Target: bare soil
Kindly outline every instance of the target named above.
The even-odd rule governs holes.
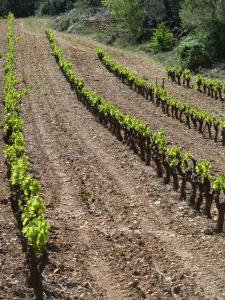
[[[224,234],[207,235],[205,229],[214,225],[215,219],[208,220],[201,216],[196,216],[186,204],[179,201],[179,196],[169,185],[165,186],[155,175],[154,168],[146,166],[108,131],[100,125],[79,101],[59,69],[54,58],[51,54],[49,43],[46,38],[42,26],[38,31],[22,20],[16,20],[16,32],[20,36],[16,53],[18,71],[22,76],[26,85],[32,85],[33,89],[29,97],[22,105],[22,113],[25,118],[25,132],[28,154],[32,162],[32,172],[42,183],[44,197],[47,203],[47,216],[52,226],[49,247],[49,262],[44,271],[43,276],[46,298],[51,299],[108,299],[113,300],[136,299],[225,299],[225,258],[224,251],[225,243]],[[86,80],[88,86],[100,92],[104,97],[120,106],[124,111],[132,113],[149,123],[153,129],[165,128],[171,142],[180,143],[187,151],[190,147],[197,157],[209,159],[215,165],[214,173],[224,170],[224,148],[217,146],[171,119],[165,117],[156,107],[152,106],[117,80],[113,75],[108,73],[98,60],[95,51],[96,44],[85,38],[57,33],[60,45],[74,65],[74,70]],[[130,54],[127,62],[131,66],[135,65],[135,57]],[[16,271],[11,264],[8,271],[12,273]],[[152,68],[158,68],[151,62]],[[15,299],[10,296],[3,299]]]

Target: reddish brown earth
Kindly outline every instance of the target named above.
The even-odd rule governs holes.
[[[20,37],[16,52],[18,71],[22,76],[26,85],[33,85],[33,89],[29,97],[22,105],[22,112],[25,118],[25,132],[28,154],[32,162],[32,172],[42,183],[44,197],[47,203],[47,216],[52,226],[49,247],[49,262],[43,273],[45,292],[49,299],[108,299],[113,300],[136,299],[225,299],[225,238],[225,234],[207,235],[205,229],[215,223],[214,219],[210,221],[201,216],[195,216],[189,207],[179,200],[179,195],[173,192],[171,186],[164,186],[156,176],[153,168],[147,167],[108,131],[100,125],[78,100],[57,65],[41,26],[38,31],[38,20],[35,29],[23,20],[17,20],[16,31]],[[85,79],[88,87],[98,90],[104,97],[120,106],[124,111],[133,113],[140,118],[147,121],[154,128],[165,128],[171,141],[182,144],[185,149],[192,148],[196,156],[208,159],[214,163],[216,173],[224,168],[224,148],[216,145],[171,119],[166,117],[155,107],[148,104],[140,97],[106,71],[97,58],[95,52],[96,43],[85,38],[61,34],[57,34],[60,44],[68,57],[72,62],[77,73]],[[8,251],[6,255],[11,256],[12,263],[7,267],[10,274],[15,274],[15,261],[22,265],[22,258],[15,257]],[[132,67],[139,62],[130,53],[126,63]],[[13,299],[10,288],[4,299]],[[153,70],[157,69],[152,61]]]

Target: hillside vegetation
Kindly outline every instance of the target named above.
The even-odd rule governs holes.
[[[30,1],[24,0],[17,1],[7,0],[2,0],[0,6],[0,14],[6,15],[10,10],[14,12],[16,16],[22,17],[36,14],[40,16],[47,15],[53,15],[64,14],[56,18],[55,25],[56,29],[72,33],[87,34],[91,34],[99,40],[109,44],[121,44],[141,45],[140,49],[149,52],[157,53],[174,49],[177,57],[175,60],[182,66],[195,70],[202,67],[207,68],[218,62],[217,66],[220,68],[225,55],[225,0],[162,0],[158,1],[154,0],[82,0],[71,0],[67,1],[63,0],[34,0]]]

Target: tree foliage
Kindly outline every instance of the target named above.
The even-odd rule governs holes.
[[[221,20],[224,18],[225,14],[225,0],[184,0],[181,5],[180,16],[182,21],[185,26],[191,29],[195,29],[204,28],[206,23],[213,22],[216,20]]]
[[[127,28],[128,32],[128,35],[133,38],[136,37],[136,38],[140,35],[142,27],[145,17],[145,11],[142,5],[141,0],[103,0],[103,4],[108,8],[111,9],[112,15],[119,24],[120,24],[121,28]]]
[[[17,17],[25,17],[30,16],[35,14],[35,11],[38,11],[40,14],[53,15],[63,12],[69,9],[73,8],[73,6],[74,0],[68,0],[70,1],[62,0],[1,0],[0,3],[0,15],[5,16],[7,15],[9,11],[12,11],[15,15]]]
[[[56,15],[66,11],[73,8],[73,1],[57,0],[41,0],[37,1],[36,2],[36,13],[39,15]]]
[[[183,25],[187,28],[192,31],[192,35],[183,40],[178,48],[178,53],[180,57],[182,65],[189,68],[194,69],[200,66],[209,66],[215,59],[225,58],[225,0],[184,0],[181,6],[180,15]]]
[[[18,17],[26,17],[31,15],[34,13],[35,1],[36,0],[1,0],[0,3],[0,15],[6,16],[7,14],[8,16],[8,12],[11,11]]]
[[[118,0],[102,0],[103,5],[110,9],[114,18],[119,26],[118,31],[119,32],[125,28],[127,28],[128,33],[132,39],[134,36],[136,40],[141,36],[143,31],[145,31],[145,26],[149,24],[153,21],[157,20],[157,23],[161,19],[168,19],[178,16],[179,9],[179,4],[180,0]],[[150,32],[149,35],[150,38]]]
[[[173,35],[166,26],[167,25],[163,22],[159,24],[159,26],[155,29],[154,29],[152,38],[150,44],[150,48],[155,52],[163,51],[165,50],[169,50],[173,47],[175,43],[175,39],[173,36]]]

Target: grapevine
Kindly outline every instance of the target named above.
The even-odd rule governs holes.
[[[131,88],[135,90],[147,99],[149,99],[159,107],[161,107],[164,113],[184,123],[191,129],[191,123],[196,131],[197,130],[200,134],[204,134],[205,127],[208,131],[209,138],[218,143],[219,136],[223,146],[225,145],[225,119],[213,115],[205,111],[202,111],[196,107],[185,103],[169,95],[168,91],[162,86],[156,86],[152,83],[149,85],[146,80],[139,77],[122,65],[113,60],[105,50],[99,48],[97,51],[98,56],[101,61],[110,72],[112,72],[126,84]],[[181,67],[167,67],[168,77],[171,77],[172,81],[176,81],[177,80],[180,85],[182,78],[185,85],[190,86],[191,78],[190,70],[186,69],[182,71]],[[215,83],[211,85],[216,95],[220,95],[219,83]]]
[[[224,100],[223,93],[224,92],[225,94],[225,84],[222,82],[216,79],[212,79],[206,78],[199,74],[196,79],[197,90],[200,92],[207,94],[208,97],[211,97],[217,100],[217,99]],[[165,68],[167,72],[168,78],[172,80],[172,82],[177,82],[180,86],[180,84],[179,80],[176,80],[177,76],[177,73],[181,72],[181,76],[183,80],[183,85],[189,87],[187,88],[191,88],[190,83],[192,79],[191,75],[191,71],[188,69],[184,69],[183,71],[180,67],[172,66],[166,66],[166,68]]]
[[[84,80],[78,77],[73,70],[72,66],[64,55],[62,49],[60,49],[57,43],[55,33],[49,29],[46,33],[51,45],[52,53],[55,57],[62,71],[76,92],[78,98],[91,112],[95,114],[96,118],[120,140],[124,142],[148,165],[151,161],[155,162],[158,177],[164,177],[164,182],[169,184],[171,176],[173,179],[173,186],[175,190],[181,189],[181,199],[185,199],[186,195],[185,190],[187,182],[190,182],[193,188],[192,194],[189,202],[195,210],[199,210],[202,203],[203,198],[205,198],[205,212],[208,217],[211,217],[210,213],[211,209],[212,199],[214,200],[215,189],[212,185],[211,174],[211,165],[208,161],[197,162],[192,153],[182,153],[180,147],[174,146],[169,146],[167,142],[165,133],[162,131],[153,132],[147,124],[128,114],[124,114],[118,107],[105,100],[98,94],[85,87]],[[147,88],[145,80],[139,78],[114,61],[110,60],[106,67],[114,71],[124,82],[128,77],[128,84],[140,91],[145,93],[150,92],[151,87]],[[167,92],[159,86],[158,91],[162,90],[163,98],[167,98]],[[100,58],[104,51],[100,49],[98,53]],[[196,199],[198,189],[200,197]],[[184,105],[180,102],[180,106]]]
[[[25,153],[25,140],[23,132],[24,125],[24,121],[19,114],[21,101],[26,97],[29,92],[29,89],[18,90],[17,85],[20,81],[15,72],[15,56],[14,58],[15,43],[16,39],[14,35],[14,17],[12,13],[9,13],[8,18],[8,50],[5,68],[5,83],[3,100],[4,108],[4,133],[7,144],[4,149],[5,156],[10,170],[10,179],[13,191],[16,196],[19,207],[21,212],[22,232],[27,240],[28,244],[32,247],[35,252],[41,252],[45,250],[48,239],[50,226],[44,216],[45,210],[45,205],[44,201],[40,196],[40,184],[33,178],[29,174],[30,165],[29,160]],[[34,213],[34,204],[36,208]]]

